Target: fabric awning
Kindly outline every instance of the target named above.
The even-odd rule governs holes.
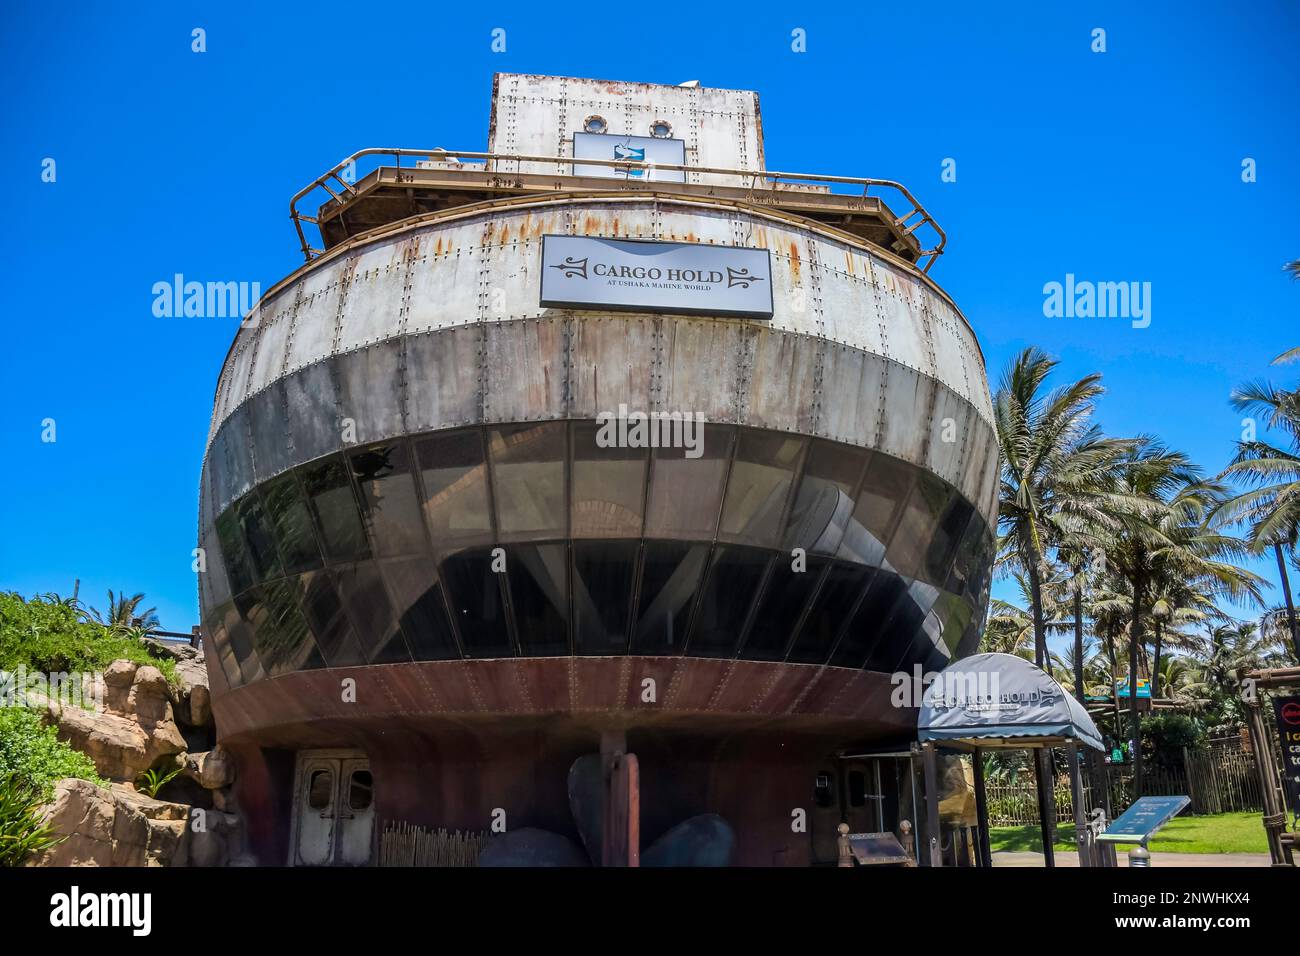
[[[1048,674],[1023,658],[1001,653],[978,654],[954,662],[937,674],[924,691],[918,722],[918,740],[958,743],[974,746],[1016,746],[1054,746],[1071,739],[1100,750],[1105,749],[1096,726],[1082,705]]]

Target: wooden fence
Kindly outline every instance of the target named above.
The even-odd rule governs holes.
[[[381,833],[379,859],[379,867],[475,867],[482,847],[489,835],[484,832],[449,831],[445,829],[432,830],[403,823],[386,823]]]
[[[1243,748],[1239,740],[1226,740],[1197,751],[1184,750],[1182,768],[1144,767],[1142,793],[1134,794],[1132,765],[1107,767],[1107,782],[1110,788],[1112,809],[1116,815],[1132,804],[1137,796],[1186,795],[1191,798],[1190,812],[1197,814],[1263,810],[1254,755]],[[1039,825],[1039,815],[1035,785],[1031,774],[1012,784],[988,784],[987,789],[990,826]],[[1053,793],[1057,823],[1072,823],[1074,818],[1071,792],[1068,783],[1059,780]],[[1085,772],[1084,795],[1086,808],[1099,806],[1101,801],[1094,797],[1091,782]]]

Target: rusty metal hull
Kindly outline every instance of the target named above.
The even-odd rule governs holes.
[[[997,454],[983,360],[967,322],[937,285],[903,261],[828,228],[737,204],[643,196],[518,200],[431,216],[331,250],[271,290],[233,346],[220,376],[201,481],[200,542],[208,563],[199,583],[218,731],[240,766],[240,795],[262,861],[282,861],[291,752],[311,746],[359,746],[372,757],[382,817],[479,830],[494,808],[506,807],[513,825],[567,829],[563,771],[610,729],[623,730],[640,763],[645,838],[694,813],[721,812],[740,833],[738,863],[807,863],[808,849],[789,829],[790,809],[807,803],[810,775],[839,748],[908,739],[915,713],[891,705],[889,674],[962,656],[978,638],[991,569]],[[543,309],[537,304],[541,237],[549,233],[707,242],[769,249],[773,264],[775,314],[771,322]],[[630,488],[597,508],[578,501],[580,429],[619,405],[647,412],[698,414],[727,445],[656,511],[656,482],[666,472],[652,455]],[[559,516],[530,527],[507,507],[505,464],[555,422]],[[637,639],[655,549],[701,549],[695,583],[669,618],[667,654]],[[765,506],[728,519],[740,470],[767,467],[747,446],[785,448],[793,456]],[[789,636],[754,638],[779,611],[792,540],[806,544],[820,574],[788,622]],[[814,478],[829,495],[826,522],[859,527],[865,545],[851,548],[841,525],[831,546],[794,528],[804,486]],[[483,532],[465,537],[432,520],[440,499],[477,483],[486,488]],[[499,547],[528,570],[518,581],[505,573],[490,608],[456,568]],[[357,455],[397,456],[415,494],[412,524],[393,523],[403,499],[382,495]],[[597,600],[582,560],[594,542],[628,558],[621,598]],[[450,484],[430,490],[441,465],[422,456],[449,435],[486,449]],[[627,605],[599,657],[583,652],[584,593],[598,618]],[[672,511],[714,494],[710,521],[676,528]],[[346,510],[356,509],[357,551],[331,551]],[[478,614],[501,614],[500,648],[474,636]],[[395,583],[397,564],[428,566],[418,588]],[[818,455],[847,465],[843,479],[814,474]],[[724,599],[739,590],[748,602],[734,613]],[[555,605],[531,617],[538,593]],[[395,540],[415,526],[411,545]]]

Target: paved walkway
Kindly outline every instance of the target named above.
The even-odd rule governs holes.
[[[1191,854],[1163,852],[1151,852],[1151,864],[1156,867],[1267,867],[1271,864],[1268,853]],[[1004,851],[992,853],[993,866],[998,867],[1043,867],[1043,858],[1040,853],[1029,851]],[[1055,860],[1057,867],[1078,867],[1078,854],[1072,851],[1056,851]],[[1117,862],[1120,867],[1128,866],[1127,846],[1117,848]]]

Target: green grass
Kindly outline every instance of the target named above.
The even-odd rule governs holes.
[[[1261,813],[1245,812],[1198,816],[1184,815],[1176,818],[1160,830],[1147,846],[1154,852],[1206,854],[1231,853],[1268,853]],[[990,827],[991,851],[1043,851],[1038,826]],[[1055,846],[1058,852],[1075,850],[1073,824],[1057,826]],[[1118,851],[1123,855],[1131,844],[1117,844]]]

